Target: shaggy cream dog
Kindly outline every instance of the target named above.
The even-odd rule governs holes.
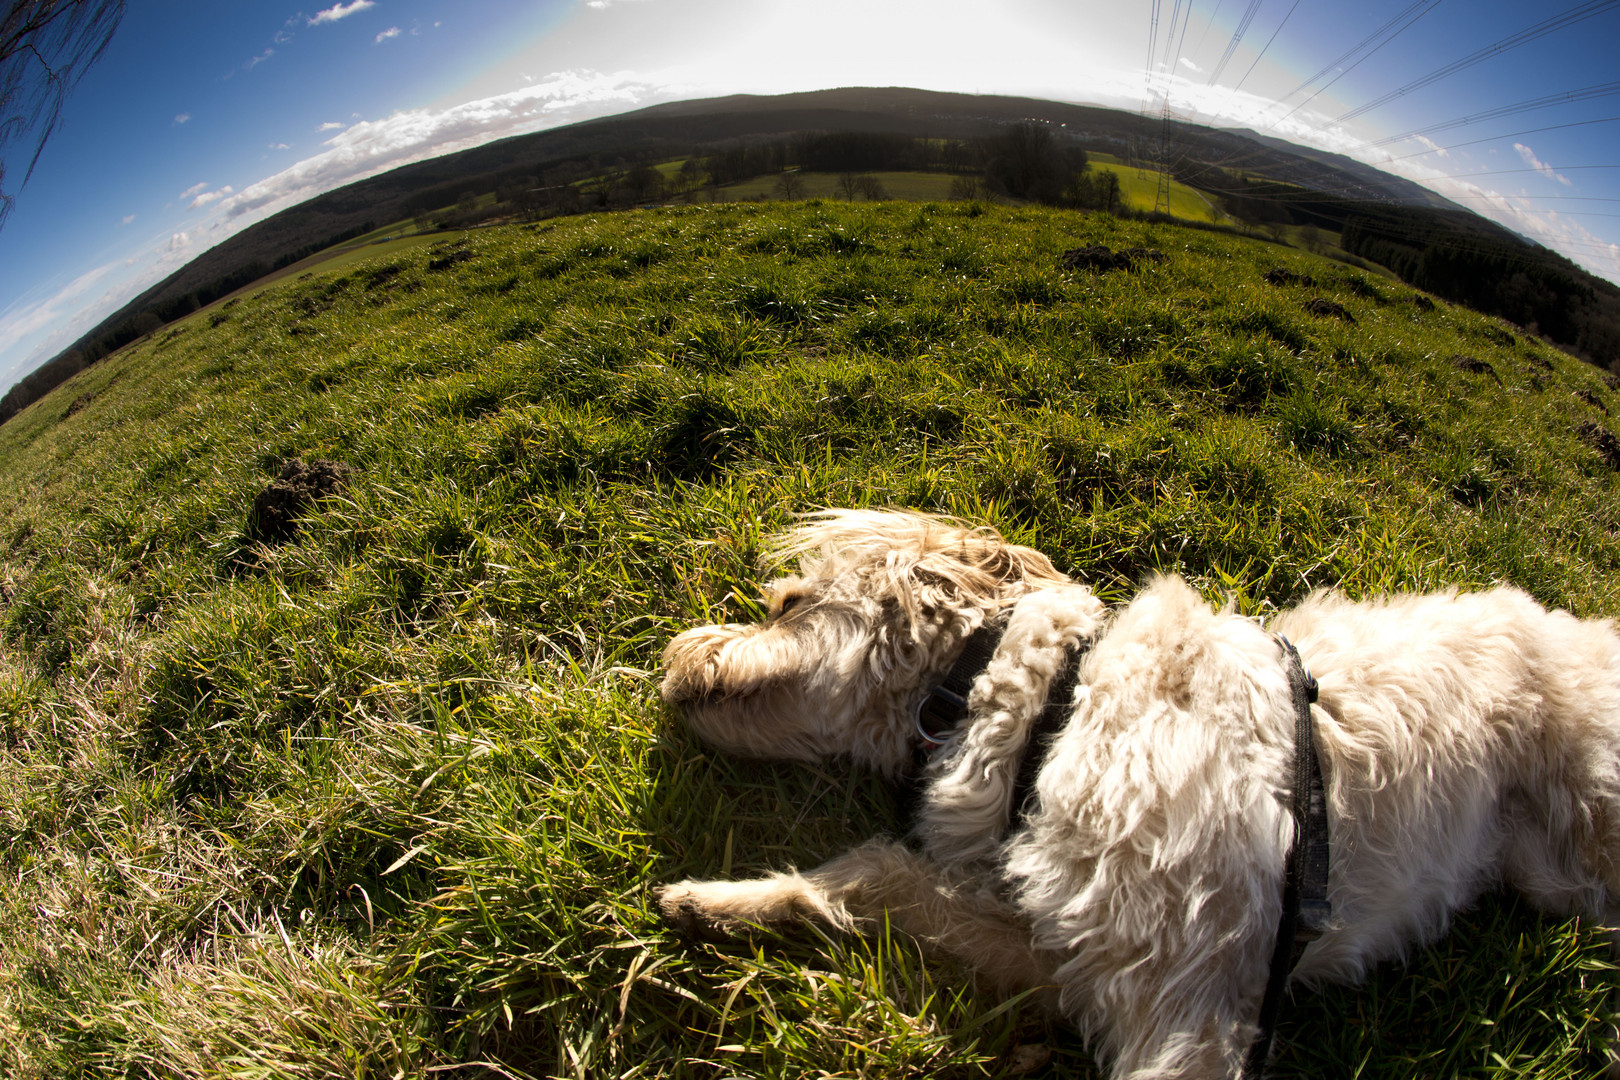
[[[1396,596],[1362,604],[1322,591],[1265,626],[1209,605],[1179,578],[1160,578],[1110,619],[1099,601],[1036,552],[958,523],[904,512],[826,511],[779,539],[776,555],[800,558],[799,572],[774,583],[765,623],[694,628],[669,643],[663,691],[702,741],[739,755],[804,760],[843,755],[893,775],[907,771],[920,750],[914,712],[983,621],[1006,611],[1006,632],[968,699],[968,717],[924,766],[916,848],[873,841],[814,870],[740,882],[686,881],[663,888],[659,903],[672,920],[722,929],[808,918],[855,930],[885,916],[1006,991],[1034,989],[1086,1033],[1120,1079],[1239,1077],[1252,1040],[1282,910],[1284,864],[1296,831],[1292,814],[1295,706],[1278,631],[1293,641],[1321,686],[1312,714],[1331,827],[1331,925],[1293,969],[1296,981],[1357,981],[1371,966],[1442,934],[1452,913],[1504,881],[1546,910],[1620,920],[1620,640],[1607,622],[1546,610],[1517,589]],[[1015,777],[1051,681],[1070,650],[1088,644],[1068,720],[1047,750],[1032,800],[1010,806]]]

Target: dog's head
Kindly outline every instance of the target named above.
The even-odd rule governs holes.
[[[701,740],[721,750],[751,757],[807,761],[843,755],[891,774],[908,766],[915,737],[911,716],[920,698],[949,668],[967,637],[991,614],[1033,590],[1070,581],[1039,551],[1006,542],[997,532],[949,519],[904,511],[830,510],[813,515],[769,544],[768,558],[799,561],[798,571],[768,585],[769,615],[762,624],[703,626],[677,636],[664,651],[663,699],[684,706],[689,727]]]

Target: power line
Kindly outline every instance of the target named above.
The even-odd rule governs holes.
[[[1371,34],[1284,95],[1284,99],[1306,88],[1345,62],[1389,31],[1404,19],[1427,2],[1430,9],[1440,0],[1416,0],[1410,6],[1390,19]]]
[[[1192,11],[1192,0],[1187,0],[1187,7],[1185,17],[1183,21],[1181,35],[1178,40],[1175,52],[1176,52],[1178,60],[1186,55],[1184,51],[1184,44],[1187,31],[1190,26]],[[1174,20],[1172,23],[1172,31],[1174,26]]]
[[[1404,160],[1413,157],[1445,152],[1467,146],[1551,130],[1556,130],[1602,123],[1620,121],[1620,116],[1602,118],[1551,125],[1462,142],[1390,158],[1388,162],[1372,165],[1376,168],[1394,161]]]
[[[1523,196],[1519,195],[1482,193],[1465,195],[1450,195],[1444,197],[1452,199],[1464,199],[1515,198],[1532,199],[1539,202],[1556,200],[1561,201],[1592,201],[1612,203],[1620,202],[1620,197],[1560,195]]]
[[[1226,65],[1234,54],[1260,6],[1263,0],[1251,0],[1223,54],[1213,70],[1206,85],[1214,86]]]
[[[1194,51],[1195,54],[1202,54],[1203,46],[1225,0],[1217,0],[1216,6],[1212,12],[1210,18],[1206,23],[1205,29]]]
[[[1152,101],[1152,89],[1153,77],[1155,69],[1154,60],[1156,49],[1157,30],[1160,10],[1160,0],[1152,0],[1150,12],[1150,17],[1147,60],[1145,75],[1147,94],[1144,104],[1144,116]]]
[[[1620,94],[1620,81],[1618,81],[1521,102],[1431,125],[1363,144],[1363,146],[1379,146],[1431,133],[1560,104]]]
[[[1491,46],[1438,69],[1340,118],[1350,119],[1400,95],[1434,83],[1505,51],[1613,9],[1620,0],[1590,0],[1498,41]],[[1292,91],[1284,99],[1324,79],[1334,69],[1352,61],[1306,99],[1263,128],[1262,134],[1282,123],[1407,30],[1440,4],[1441,0],[1414,0],[1394,17]],[[1412,138],[1537,110],[1620,93],[1619,82],[1589,87],[1492,108],[1362,144],[1380,147]],[[1532,236],[1552,227],[1548,214],[1567,220],[1569,228],[1581,233],[1576,217],[1620,217],[1600,209],[1552,209],[1535,199],[1535,210],[1517,206],[1520,196],[1494,196],[1487,194],[1463,194],[1449,197],[1456,203],[1481,202],[1486,219],[1503,214],[1508,231],[1530,229]],[[1306,207],[1315,202],[1347,201],[1366,204],[1367,211],[1376,214],[1381,203],[1394,210],[1403,204],[1379,194],[1374,185],[1348,184],[1343,192],[1317,191],[1246,193],[1238,189],[1229,194]],[[1173,64],[1190,28],[1192,0],[1178,0],[1163,44],[1157,40],[1159,0],[1155,0],[1154,34],[1149,49],[1167,67]],[[1535,133],[1619,121],[1619,116],[1545,125],[1485,138],[1465,140],[1446,146],[1432,146],[1421,152],[1392,157],[1372,167],[1383,169],[1402,160]],[[1212,86],[1219,82],[1256,17],[1262,0],[1250,0],[1207,82]],[[1300,1],[1295,0],[1243,75],[1232,87],[1228,100],[1232,100],[1290,23]],[[1591,252],[1608,259],[1614,247],[1604,242],[1586,243],[1558,237],[1558,250],[1574,253]],[[1170,89],[1166,83],[1161,108],[1161,169],[1169,157],[1168,120],[1171,113]],[[1486,233],[1475,243],[1445,243],[1450,249],[1480,253],[1501,253],[1496,241]],[[1493,170],[1455,175],[1455,179],[1502,174],[1535,172],[1550,175],[1546,167],[1533,169]],[[1620,202],[1620,198],[1549,195],[1563,206],[1573,201]],[[1218,167],[1233,161],[1266,156],[1258,147],[1210,163]],[[1191,144],[1177,147],[1176,163],[1200,157]],[[1219,0],[1204,29],[1200,49],[1217,19],[1223,0]],[[1392,225],[1389,231],[1374,229],[1392,240],[1411,240]],[[1617,169],[1620,165],[1569,166],[1568,169]],[[1163,74],[1156,68],[1149,73],[1150,80]]]
[[[1169,181],[1169,165],[1167,161],[1167,143],[1171,110],[1171,98],[1172,72],[1166,72],[1164,83],[1160,130],[1156,149],[1160,175],[1156,185],[1155,210],[1168,209],[1170,192]],[[1167,34],[1166,44],[1167,52],[1179,55],[1180,45],[1176,33],[1176,24],[1184,9],[1186,18],[1182,22],[1182,41],[1190,21],[1192,6],[1191,0],[1185,0],[1185,9],[1182,0],[1176,0]],[[1171,47],[1173,41],[1177,42],[1175,48]],[[1166,64],[1171,63],[1167,55]]]
[[[1364,114],[1395,98],[1449,76],[1494,56],[1562,28],[1594,16],[1615,6],[1620,0],[1596,0],[1571,9],[1481,49],[1377,98],[1336,118],[1335,123],[1341,123]]]
[[[1293,115],[1370,57],[1403,33],[1441,2],[1441,0],[1417,0],[1373,33],[1283,97],[1285,99],[1314,82],[1355,54],[1371,46],[1367,51],[1327,83],[1262,130],[1268,131]]]
[[[1243,83],[1253,72],[1263,57],[1289,20],[1301,1],[1295,0],[1293,4],[1272,35],[1243,76],[1232,88],[1232,95],[1234,96]],[[1232,100],[1230,95],[1228,101]]]
[[[1448,174],[1446,178],[1455,179],[1533,172],[1545,174],[1547,169],[1527,168],[1517,169],[1488,170],[1474,173]],[[1602,165],[1587,165],[1559,166],[1555,171],[1560,173],[1577,170],[1610,169],[1620,169],[1620,164],[1604,164]]]

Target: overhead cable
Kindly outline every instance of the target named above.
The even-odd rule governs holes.
[[[1565,27],[1592,17],[1613,8],[1620,0],[1592,0],[1496,42],[1383,95],[1336,118],[1335,123],[1341,123],[1364,114],[1394,99],[1465,69],[1501,53]]]

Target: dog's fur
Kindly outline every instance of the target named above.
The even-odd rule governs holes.
[[[701,740],[738,755],[805,760],[842,755],[894,775],[908,770],[918,746],[911,713],[985,617],[1010,607],[1006,636],[970,694],[970,716],[923,772],[917,850],[873,841],[815,870],[740,882],[683,882],[663,888],[659,902],[670,919],[724,929],[814,917],[850,930],[883,917],[964,962],[998,989],[1036,991],[1092,1038],[1117,1078],[1236,1077],[1252,1040],[1279,919],[1284,862],[1291,843],[1294,708],[1279,642],[1255,620],[1212,609],[1180,578],[1159,578],[1114,616],[1037,552],[959,523],[904,512],[827,511],[784,536],[775,553],[801,557],[799,573],[775,582],[766,623],[694,628],[667,646],[663,690]],[[1512,587],[1354,602],[1323,591],[1272,622],[1294,642],[1321,685],[1313,712],[1331,823],[1333,926],[1305,951],[1294,979],[1348,981],[1442,933],[1451,915],[1496,883],[1510,884],[1543,909],[1620,922],[1620,642],[1609,623],[1548,611]],[[1069,721],[1051,745],[1025,816],[1009,805],[1017,763],[1067,648],[1090,641]]]

